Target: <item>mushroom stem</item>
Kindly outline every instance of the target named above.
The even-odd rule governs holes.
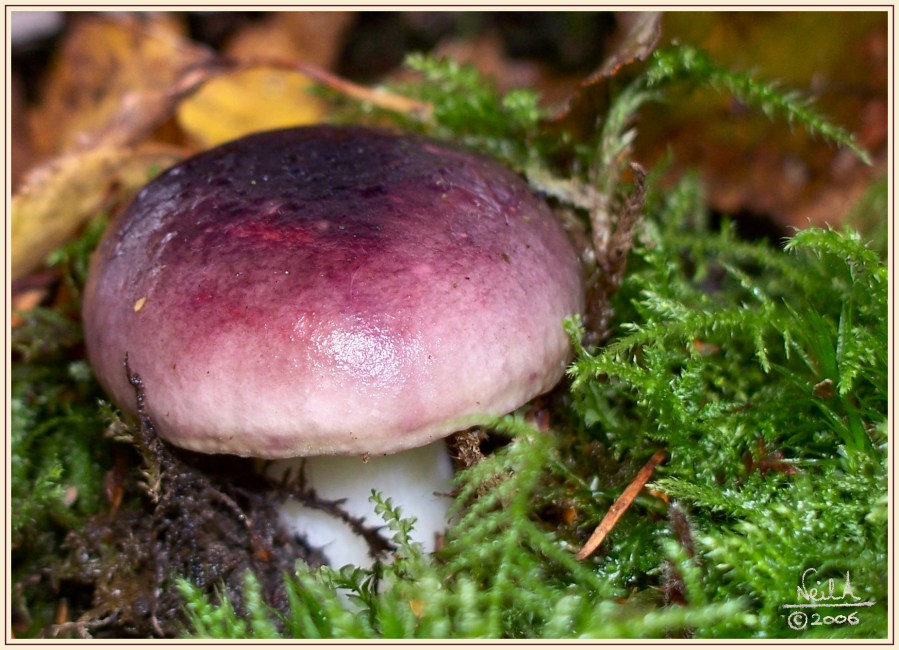
[[[444,441],[440,440],[426,446],[390,455],[375,456],[365,459],[359,456],[322,456],[279,460],[269,464],[265,472],[274,479],[282,479],[286,472],[293,478],[301,472],[305,499],[290,498],[280,507],[281,520],[287,529],[324,554],[330,565],[336,568],[349,564],[361,567],[371,567],[378,549],[372,535],[386,523],[370,500],[372,490],[376,490],[400,509],[403,518],[414,518],[416,522],[410,536],[428,552],[435,550],[438,539],[446,529],[453,472],[452,461]],[[382,529],[380,537],[387,543],[393,535]]]

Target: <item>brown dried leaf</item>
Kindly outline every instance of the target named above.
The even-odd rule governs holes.
[[[277,12],[266,15],[259,23],[241,30],[225,48],[225,53],[236,60],[247,62],[269,61],[275,59],[298,61],[328,69],[333,69],[344,43],[346,33],[354,20],[354,12],[327,11],[301,12]]]
[[[9,106],[10,114],[10,134],[9,145],[11,183],[14,191],[27,170],[33,164],[34,154],[32,143],[27,130],[25,93],[21,78],[13,71],[10,80]]]
[[[13,293],[11,303],[10,327],[14,328],[19,327],[25,322],[22,316],[23,313],[28,312],[36,308],[47,298],[49,291],[45,288],[32,288]]]
[[[178,98],[205,78],[214,62],[214,53],[185,39],[172,24],[172,14],[137,15],[127,14],[114,17],[92,17],[76,23],[67,36],[49,75],[43,101],[30,115],[30,127],[36,148],[45,158],[59,153],[112,145],[133,144],[167,118]]]
[[[597,70],[581,82],[579,86],[568,99],[563,109],[551,119],[553,123],[594,124],[596,116],[605,114],[611,101],[612,81],[626,77],[626,70],[638,62],[644,61],[654,50],[661,36],[661,12],[624,12],[615,15],[621,27],[611,49],[612,53]]]
[[[492,80],[500,92],[507,92],[515,88],[539,87],[546,73],[538,62],[512,58],[507,55],[500,35],[493,30],[477,35],[445,40],[438,44],[433,54],[438,58],[446,58],[464,65],[472,66],[483,76]]]
[[[598,345],[611,334],[610,324],[614,315],[612,298],[618,291],[626,271],[628,256],[632,247],[634,236],[642,219],[645,197],[645,171],[635,163],[631,165],[633,189],[628,196],[620,198],[623,204],[614,206],[613,215],[609,215],[601,203],[590,214],[594,254],[597,269],[589,285],[584,321],[588,331],[584,341],[588,345]]]
[[[661,22],[662,14],[658,12],[621,12],[616,16],[621,26],[612,46],[612,53],[604,62],[598,70],[585,80],[582,86],[586,87],[599,83],[616,75],[624,67],[638,61],[644,61],[654,50],[661,36]]]
[[[785,89],[794,88],[813,98],[815,107],[831,120],[858,135],[859,142],[874,156],[874,166],[866,165],[848,150],[839,150],[804,129],[792,127],[783,120],[774,121],[734,100],[728,93],[699,88],[663,104],[648,104],[642,112],[634,156],[649,166],[671,157],[672,163],[660,181],[670,187],[687,169],[701,172],[709,208],[774,236],[788,235],[792,228],[840,224],[870,187],[871,181],[888,171],[888,120],[889,21],[885,13],[848,11],[710,12],[667,12],[664,19],[666,38],[700,47],[717,64],[731,71],[752,72],[760,80],[777,80]]]
[[[103,147],[62,156],[32,171],[27,178],[20,192],[13,197],[11,205],[12,280],[38,267],[49,253],[75,235],[86,222],[106,209],[126,201],[156,173],[179,161],[184,155],[182,151],[168,146],[148,144],[135,147]]]

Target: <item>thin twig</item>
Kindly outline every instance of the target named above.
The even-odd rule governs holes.
[[[320,67],[300,61],[274,58],[257,59],[252,61],[243,61],[224,58],[215,61],[204,70],[197,71],[181,84],[184,94],[191,94],[201,85],[217,74],[263,68],[298,72],[308,77],[318,84],[346,97],[360,102],[367,103],[384,110],[411,115],[419,120],[428,120],[433,112],[433,104],[399,94],[382,87],[372,87],[361,85],[327,71]]]
[[[663,461],[666,455],[665,450],[659,449],[644,466],[612,506],[581,550],[576,554],[576,559],[580,561],[590,556],[601,544],[623,514],[630,506],[652,475],[656,466]]]
[[[294,62],[292,67],[317,82],[349,98],[368,103],[385,110],[413,115],[419,119],[427,120],[433,112],[433,106],[429,103],[410,98],[379,87],[373,88],[356,84],[316,66],[301,62]]]

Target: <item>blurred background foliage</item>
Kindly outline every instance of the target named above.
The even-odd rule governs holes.
[[[247,130],[320,119],[328,109],[312,95],[303,104],[287,100],[310,82],[297,73],[265,68],[222,75],[161,120],[159,104],[146,100],[155,88],[169,88],[182,71],[204,59],[207,47],[240,61],[300,60],[358,83],[376,84],[407,74],[401,65],[407,53],[424,52],[468,63],[496,82],[501,93],[517,86],[535,89],[547,105],[560,105],[614,48],[630,15],[604,12],[550,12],[537,17],[527,12],[199,12],[146,15],[139,19],[141,31],[154,35],[135,44],[123,30],[99,23],[93,14],[61,14],[53,32],[12,42],[13,181],[15,190],[28,169],[75,146],[74,134],[88,130],[122,97],[140,98],[144,116],[128,115],[118,129],[136,129],[140,119],[154,123],[154,133],[128,133],[128,137],[197,147]],[[860,144],[874,154],[874,167],[861,166],[847,151],[834,156],[829,146],[786,125],[772,123],[725,96],[699,91],[673,97],[664,105],[645,109],[635,155],[646,167],[673,151],[675,161],[670,180],[687,168],[701,168],[711,208],[770,232],[793,226],[837,224],[865,192],[870,180],[886,172],[888,39],[886,13],[859,11],[750,12],[668,12],[662,17],[662,44],[677,42],[700,47],[722,66],[778,80],[812,97],[823,112],[858,136]]]

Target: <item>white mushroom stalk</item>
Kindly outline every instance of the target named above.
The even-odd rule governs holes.
[[[316,499],[334,504],[332,509],[311,507],[296,499],[290,499],[280,509],[281,519],[287,529],[312,548],[319,549],[333,568],[351,564],[358,567],[370,567],[376,558],[369,541],[347,521],[345,517],[352,517],[374,532],[376,528],[382,528],[381,537],[388,540],[392,537],[383,518],[377,513],[371,499],[372,491],[376,490],[400,510],[403,517],[416,519],[409,537],[426,552],[432,552],[438,547],[448,526],[448,511],[451,504],[453,465],[444,440],[439,440],[424,446],[390,455],[363,458],[356,456],[325,456],[275,461],[266,467],[266,474],[276,481],[287,473],[294,478],[302,470],[307,489],[314,490]]]
[[[121,370],[123,358],[141,375],[146,392],[146,414],[168,443],[203,453],[228,453],[261,459],[315,458],[315,488],[323,497],[339,461],[325,457],[346,456],[350,474],[327,499],[344,498],[359,490],[366,502],[373,487],[401,504],[405,515],[419,518],[423,544],[432,548],[432,533],[423,531],[430,506],[403,505],[401,491],[392,492],[360,478],[368,456],[370,467],[388,466],[391,474],[415,474],[421,469],[384,456],[430,444],[514,409],[553,387],[562,375],[571,349],[561,323],[584,307],[579,260],[556,216],[525,182],[498,163],[432,140],[357,127],[306,127],[254,134],[195,156],[162,174],[139,193],[132,205],[113,223],[93,259],[82,308],[88,356],[102,385],[122,411],[134,415],[133,392]],[[433,493],[447,491],[447,463],[429,458],[426,473],[439,480],[422,490],[429,505]],[[322,543],[337,557],[335,541],[314,542],[311,522],[296,526],[314,544]]]

